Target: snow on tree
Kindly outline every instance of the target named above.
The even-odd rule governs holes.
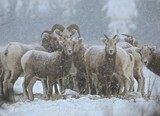
[[[132,29],[136,29],[136,26],[133,21],[137,17],[138,13],[136,7],[135,0],[109,0],[107,4],[102,8],[103,9],[101,10],[106,12],[106,19],[108,16],[110,20],[110,24],[108,25],[108,29],[112,35],[115,34],[116,34],[118,28],[119,33],[130,33],[131,28]]]

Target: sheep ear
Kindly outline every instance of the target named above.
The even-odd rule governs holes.
[[[101,38],[101,40],[104,44],[106,42],[106,38]]]
[[[83,40],[83,38],[79,38],[79,44],[81,44]]]
[[[156,46],[152,46],[154,47],[149,47],[152,52],[154,52],[156,50]]]
[[[142,49],[138,48],[134,50],[139,53],[142,51],[140,50]]]
[[[116,38],[116,39],[117,44],[120,40],[119,38]]]

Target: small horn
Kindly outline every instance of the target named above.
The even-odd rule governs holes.
[[[133,37],[131,35],[125,34],[120,34],[125,36],[128,37]]]
[[[65,28],[63,28],[65,27],[59,24],[54,24],[56,25],[53,25],[52,29],[51,29],[53,33],[56,29],[59,29],[60,31],[64,31]]]
[[[117,36],[117,33],[113,38],[114,40]]]
[[[104,34],[105,38],[108,39],[109,39],[107,35]]]
[[[116,31],[118,39],[119,37],[119,31],[117,27]]]
[[[46,30],[42,32],[41,37],[42,37],[44,33],[52,34],[52,31]]]
[[[67,29],[69,31],[73,30],[73,29],[77,30],[77,31],[79,35],[79,37],[81,37],[80,32],[80,30],[77,24],[72,24],[68,26]]]

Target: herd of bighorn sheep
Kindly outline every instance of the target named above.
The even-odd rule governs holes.
[[[142,71],[144,66],[145,66],[156,74],[160,76],[160,51],[156,50],[155,48],[148,45],[141,45],[133,36],[126,34],[121,34],[125,37],[122,43],[118,34],[113,37],[109,37],[105,34],[101,41],[105,45],[87,45],[83,43],[83,39],[81,36],[79,27],[75,24],[71,24],[66,28],[59,24],[55,24],[51,30],[45,30],[41,35],[41,44],[32,44],[28,45],[16,42],[11,42],[4,47],[0,49],[0,96],[10,101],[15,101],[13,88],[16,81],[20,75],[24,75],[23,89],[23,93],[25,98],[30,100],[34,100],[34,96],[32,90],[35,83],[38,80],[42,81],[44,97],[51,100],[52,96],[53,87],[58,88],[58,92],[60,95],[62,91],[67,88],[72,89],[82,94],[95,94],[109,96],[115,93],[112,91],[114,91],[119,95],[125,95],[129,92],[138,91],[143,97],[145,94],[144,88],[145,84],[145,79]],[[137,90],[134,90],[134,86],[135,79],[138,83]],[[113,90],[114,87],[116,90]]]

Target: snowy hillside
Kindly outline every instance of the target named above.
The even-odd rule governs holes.
[[[94,95],[81,95],[80,97],[77,93],[70,90],[65,90],[67,91],[63,94],[68,97],[66,98],[61,98],[58,100],[49,100],[47,101],[42,98],[44,97],[36,97],[36,95],[35,94],[35,99],[34,101],[24,100],[24,99],[21,93],[22,93],[22,87],[23,77],[19,78],[16,83],[14,88],[17,94],[16,97],[17,102],[12,104],[3,104],[2,107],[3,107],[0,111],[0,116],[45,116],[43,115],[50,116],[81,116],[133,116],[149,116],[158,115],[152,113],[159,112],[160,106],[154,96],[156,96],[158,91],[160,94],[159,87],[160,89],[160,84],[158,84],[160,81],[160,77],[156,78],[156,82],[155,79],[154,80],[155,76],[147,70],[145,69],[144,74],[145,72],[146,82],[146,89],[149,80],[150,74],[151,76],[151,86],[153,81],[154,84],[153,89],[153,94],[151,98],[151,100],[146,100],[141,97],[136,93],[133,93],[133,96],[127,99],[121,99],[113,97],[109,99],[110,98],[100,98],[100,96]],[[42,87],[40,82],[37,82],[34,87],[34,91],[33,89],[34,94],[37,93],[42,93]],[[75,95],[79,96],[78,97],[76,98],[70,98]],[[137,86],[136,83],[135,86]]]

